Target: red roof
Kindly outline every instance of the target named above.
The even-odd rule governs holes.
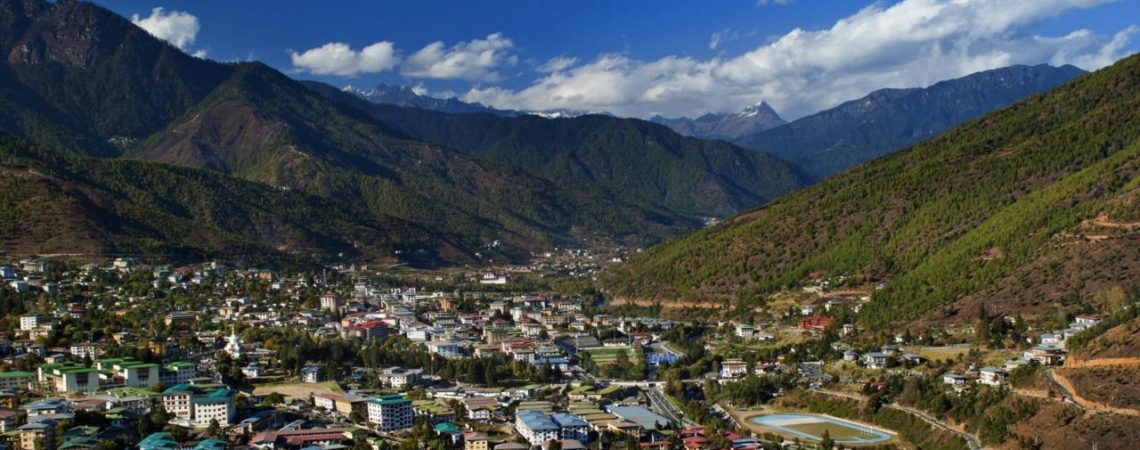
[[[831,325],[835,319],[831,317],[819,316],[811,316],[800,320],[799,324],[799,328],[804,329],[812,329],[821,330]]]

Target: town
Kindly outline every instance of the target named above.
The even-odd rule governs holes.
[[[0,431],[11,449],[307,449],[462,448],[468,450],[615,448],[757,449],[762,448],[842,448],[850,445],[893,447],[901,441],[895,428],[807,413],[826,404],[857,399],[878,407],[914,412],[894,420],[931,429],[933,438],[977,443],[978,435],[946,424],[956,402],[1000,402],[1017,384],[1052,376],[1048,369],[1064,363],[1067,343],[1103,320],[1098,314],[1080,314],[1054,328],[1030,327],[1021,317],[986,317],[984,308],[975,324],[921,335],[860,331],[852,318],[869,296],[847,290],[828,290],[829,279],[780,300],[746,321],[705,320],[696,312],[679,321],[604,303],[596,291],[563,292],[492,272],[413,277],[391,271],[335,266],[308,273],[283,273],[217,262],[171,268],[124,256],[98,265],[29,258],[0,267],[4,285],[0,299],[5,315],[0,382]],[[820,420],[834,421],[845,435],[812,432]],[[1048,389],[1051,401],[1072,401],[1063,388]]]

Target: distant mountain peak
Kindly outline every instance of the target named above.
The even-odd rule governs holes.
[[[486,106],[476,102],[464,102],[454,97],[442,98],[427,95],[417,92],[417,87],[410,85],[392,85],[381,83],[370,89],[365,90],[353,85],[347,85],[341,90],[374,103],[394,105],[404,107],[424,109],[456,114],[465,113],[488,113],[503,116],[515,116],[521,114],[516,111],[498,109]]]
[[[675,118],[667,118],[660,116],[653,116],[649,120],[669,127],[680,134],[702,138],[723,139],[730,140],[757,133],[786,123],[766,101],[760,101],[738,112],[729,114],[719,113],[706,113],[694,119],[685,117]]]

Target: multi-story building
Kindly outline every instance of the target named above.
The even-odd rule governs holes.
[[[99,390],[99,372],[95,369],[72,364],[57,363],[41,365],[38,369],[38,380],[40,385],[56,392],[77,392],[92,393]]]
[[[585,420],[578,416],[572,414],[562,413],[552,413],[551,419],[559,428],[560,437],[564,440],[570,439],[579,441],[584,443],[588,441],[589,425]]]
[[[177,419],[188,426],[197,428],[208,427],[212,419],[216,420],[221,426],[229,425],[234,417],[235,410],[232,391],[227,388],[220,388],[210,391],[192,385],[180,384],[166,389],[162,394],[163,405],[166,411]]]
[[[392,367],[381,370],[378,375],[381,382],[398,389],[416,385],[420,383],[422,379],[422,369],[410,369],[399,367]]]
[[[548,441],[559,439],[559,435],[560,429],[558,425],[543,413],[539,411],[527,410],[521,410],[516,412],[516,421],[515,426],[518,433],[523,437],[532,445],[540,445]]]
[[[464,434],[464,450],[490,450],[489,443],[489,438],[486,433],[478,432],[468,432]]]
[[[24,371],[7,371],[5,372],[0,372],[0,390],[12,391],[19,390],[25,390],[30,389],[31,385],[36,382],[36,374]]]
[[[183,361],[170,363],[160,368],[159,374],[161,384],[168,386],[178,384],[184,384],[189,382],[193,378],[197,376],[197,368],[195,364]]]
[[[368,402],[368,421],[377,425],[380,431],[388,432],[412,427],[414,416],[411,401],[400,394],[385,394]]]

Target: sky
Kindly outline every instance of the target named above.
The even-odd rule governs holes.
[[[787,119],[794,119],[885,88],[921,87],[979,71],[1019,64],[1071,64],[1094,71],[1140,49],[1140,2],[1133,0],[731,0],[709,1],[657,0],[601,1],[336,1],[272,0],[214,1],[188,0],[94,0],[190,54],[219,61],[259,60],[293,77],[367,89],[379,83],[413,86],[418,93],[477,102],[504,109],[539,110],[565,109],[645,118],[656,114],[672,117],[736,111],[765,100]]]

